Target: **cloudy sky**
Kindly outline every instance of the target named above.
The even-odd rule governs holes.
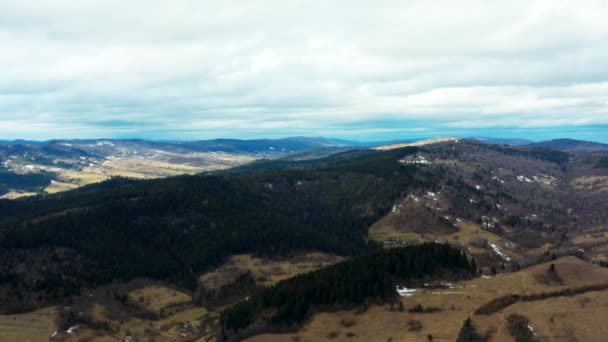
[[[608,142],[608,1],[352,1],[274,1],[36,0],[0,0],[0,139],[105,138],[196,139],[223,137],[249,138],[300,135],[337,137],[366,140],[395,139],[444,135],[522,137],[541,139],[564,136]]]

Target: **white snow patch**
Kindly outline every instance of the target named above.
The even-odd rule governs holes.
[[[533,182],[532,180],[525,176],[521,175],[519,175],[518,177],[517,175],[517,180],[521,182],[525,182],[524,181],[529,183]]]
[[[400,288],[397,284],[396,289],[397,293],[402,297],[410,297],[414,295],[414,294],[419,291],[416,289],[410,289],[406,287],[402,287]]]
[[[403,164],[430,164],[430,161],[428,160],[423,156],[417,156],[416,158],[412,159],[400,159],[399,162]]]
[[[507,262],[511,260],[511,258],[505,254],[504,254],[500,248],[500,247],[493,243],[489,243],[490,247],[492,248],[494,252]]]
[[[72,334],[77,330],[79,329],[79,326],[77,325],[71,327],[66,330],[66,333],[71,335]]]

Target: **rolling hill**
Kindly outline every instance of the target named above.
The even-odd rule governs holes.
[[[542,148],[578,154],[590,154],[595,153],[604,154],[608,153],[608,144],[604,144],[595,142],[586,141],[570,139],[556,139],[552,140],[544,141],[528,144],[526,146],[538,148]]]

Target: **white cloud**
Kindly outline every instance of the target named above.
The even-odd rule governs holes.
[[[391,132],[395,127],[378,127],[374,123],[385,121],[422,122],[440,127],[527,127],[608,124],[608,20],[608,3],[604,1],[511,1],[507,2],[469,1],[376,1],[220,1],[136,1],[0,0],[0,65],[4,66],[0,86],[0,136],[41,138],[141,134],[175,138],[184,133],[190,137],[294,134],[331,134],[350,127],[350,132]],[[104,124],[108,122],[130,122],[134,125]]]

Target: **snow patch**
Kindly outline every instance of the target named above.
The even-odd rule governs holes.
[[[489,243],[489,245],[493,250],[496,254],[504,260],[508,262],[512,259],[511,258],[505,254],[504,254],[500,248],[500,247],[493,243]]]
[[[397,284],[396,289],[397,293],[402,297],[410,297],[414,295],[414,294],[419,291],[416,289],[410,289],[406,287],[402,287],[400,288]]]
[[[80,328],[78,327],[80,326],[77,325],[73,326],[67,329],[65,332],[70,335],[74,333],[74,332]]]
[[[532,180],[525,176],[521,175],[520,175],[516,177],[518,181],[523,182],[527,182],[529,183],[534,182]]]

